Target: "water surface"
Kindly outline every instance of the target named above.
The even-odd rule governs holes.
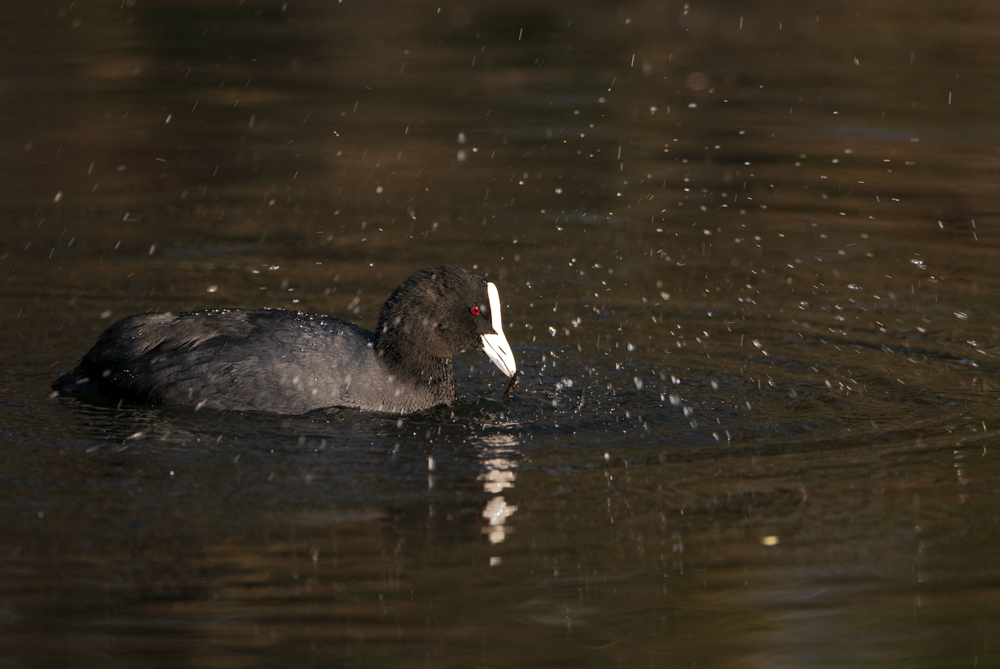
[[[0,544],[0,646],[5,666],[789,666],[990,666],[999,662],[997,369],[998,147],[995,18],[985,3],[888,2],[873,8],[835,3],[523,3],[131,2],[87,1],[59,8],[19,2],[4,8],[0,172],[0,427],[6,448],[0,490],[8,518]],[[134,313],[234,306],[302,309],[374,326],[382,301],[410,272],[443,263],[458,263],[497,282],[522,380],[512,400],[499,402],[507,382],[478,351],[458,355],[459,397],[455,405],[401,418],[341,410],[294,418],[97,404],[50,396],[49,387],[115,319]]]

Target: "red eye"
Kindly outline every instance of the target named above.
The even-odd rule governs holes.
[[[470,313],[475,316],[476,316],[480,315],[481,311],[479,307],[478,306],[474,306],[470,308]]]

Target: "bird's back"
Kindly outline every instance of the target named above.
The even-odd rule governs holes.
[[[249,310],[236,309],[172,314],[144,314],[121,319],[108,329],[75,369],[59,378],[53,388],[60,391],[106,396],[130,401],[220,409],[251,410],[296,414],[331,406],[346,406],[378,411],[408,412],[452,400],[455,391],[452,380],[451,397],[439,397],[441,389],[397,379],[374,349],[375,335],[366,329],[335,318],[281,310]]]

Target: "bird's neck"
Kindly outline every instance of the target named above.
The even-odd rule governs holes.
[[[401,332],[389,330],[377,338],[374,347],[376,352],[390,373],[400,381],[421,389],[430,389],[434,395],[448,401],[455,396],[455,378],[452,356],[444,357],[432,355],[424,343],[404,337]]]

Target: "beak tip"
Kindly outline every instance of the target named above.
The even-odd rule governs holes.
[[[484,351],[497,368],[501,370],[509,378],[514,376],[517,372],[517,366],[513,354],[502,333],[491,335],[483,335],[482,338]]]

